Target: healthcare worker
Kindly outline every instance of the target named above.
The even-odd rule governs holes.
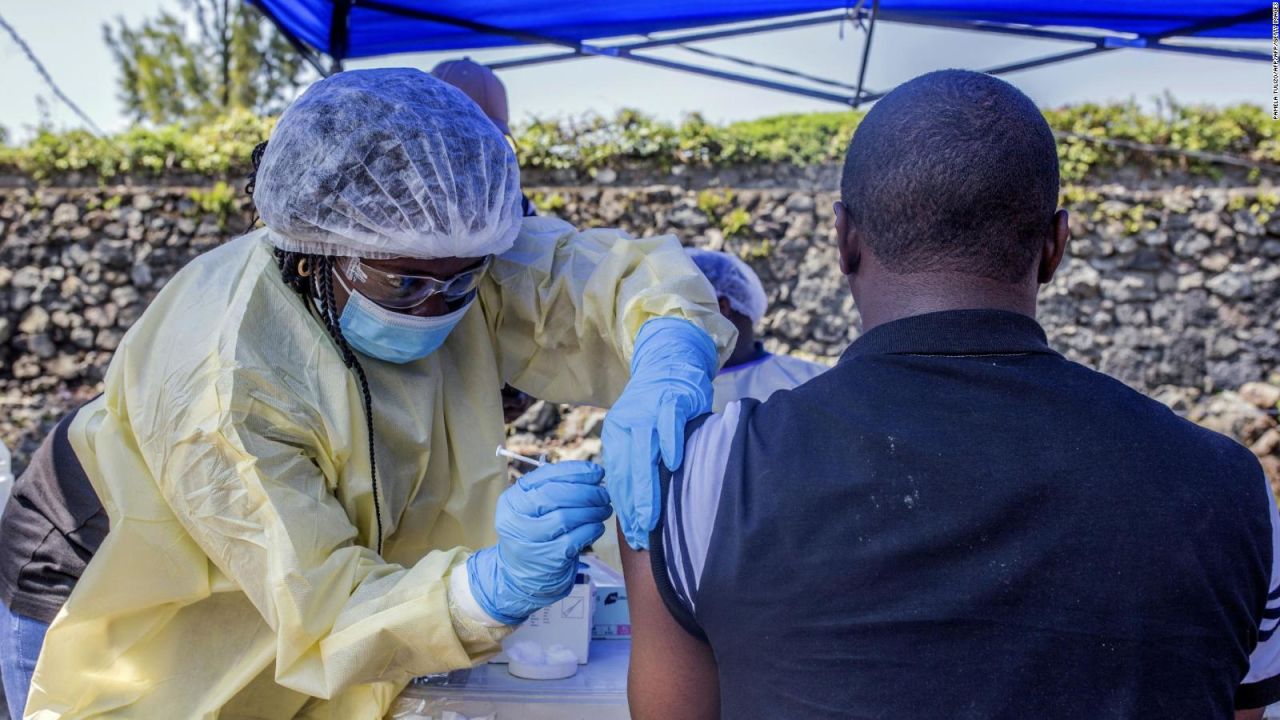
[[[509,127],[508,99],[505,86],[491,69],[465,57],[459,60],[446,60],[436,65],[430,72],[433,76],[459,89],[471,99],[513,145],[516,141]],[[512,423],[533,405],[536,399],[508,385],[502,388],[502,398],[505,422]],[[534,216],[538,214],[535,204],[522,192],[521,211],[524,216]]]
[[[499,390],[503,382],[556,402],[615,405],[615,425],[636,447],[615,446],[613,457],[644,478],[623,487],[648,487],[659,449],[650,439],[683,436],[683,422],[708,404],[703,392],[734,338],[700,275],[672,237],[637,240],[613,229],[578,232],[558,219],[521,217],[516,159],[498,131],[462,93],[415,69],[347,71],[313,85],[281,117],[257,169],[253,199],[266,226],[197,259],[172,279],[129,332],[109,365],[103,396],[80,410],[68,426],[68,440],[109,517],[109,529],[44,639],[26,710],[27,718],[381,718],[411,677],[470,666],[495,651],[511,626],[568,592],[581,548],[598,536],[608,512],[600,467],[583,462],[548,465],[511,486],[494,448],[504,440]]]
[[[755,272],[739,258],[729,253],[690,248],[686,251],[715,289],[721,312],[738,330],[738,339],[732,354],[714,380],[713,411],[720,412],[730,403],[747,397],[763,401],[777,391],[797,387],[827,370],[827,366],[797,358],[768,352],[755,337],[754,327],[758,325],[767,309],[767,298],[761,282]]]

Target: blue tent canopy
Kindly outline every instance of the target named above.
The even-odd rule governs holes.
[[[335,71],[344,59],[413,52],[488,48],[526,44],[559,46],[560,52],[494,65],[508,67],[591,56],[608,56],[694,72],[857,105],[877,96],[843,84],[729,57],[743,64],[856,93],[830,92],[659,59],[640,51],[673,44],[690,50],[689,43],[751,33],[845,20],[869,21],[867,49],[875,22],[884,21],[1030,36],[1085,43],[1085,48],[995,68],[987,72],[1009,72],[1122,48],[1141,48],[1252,59],[1270,59],[1270,55],[1195,43],[1205,38],[1262,39],[1270,37],[1270,7],[1260,0],[863,0],[840,3],[825,0],[608,0],[604,2],[539,2],[535,0],[248,0],[263,10],[298,49],[324,73],[318,54],[328,56]],[[679,36],[621,44],[599,44],[602,39],[685,31]]]

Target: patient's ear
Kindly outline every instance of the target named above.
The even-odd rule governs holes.
[[[1046,284],[1052,280],[1063,258],[1070,239],[1069,218],[1066,210],[1058,210],[1054,215],[1050,234],[1043,246],[1037,271],[1037,281],[1041,284]]]
[[[842,201],[836,201],[834,205],[836,241],[840,262],[840,269],[843,275],[850,276],[856,272],[861,259],[861,247],[860,240],[850,220],[849,212]]]

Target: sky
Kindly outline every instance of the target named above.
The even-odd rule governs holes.
[[[839,105],[617,60],[597,58],[503,71],[500,75],[508,89],[513,121],[581,115],[590,111],[610,115],[622,107],[636,108],[664,119],[676,120],[695,110],[716,123],[784,113],[839,109]],[[1270,105],[1271,64],[1147,51],[1123,50],[1005,76],[1042,106],[1133,99],[1149,105],[1168,92],[1181,102],[1223,104],[1246,102]],[[21,33],[55,80],[98,126],[111,133],[129,125],[117,96],[116,67],[102,39],[102,24],[122,16],[131,25],[166,8],[177,8],[176,0],[0,0],[0,14]],[[948,67],[982,68],[1076,48],[1081,45],[880,23],[876,29],[865,85],[873,90],[886,89],[926,71]],[[855,83],[863,36],[851,27],[822,26],[704,44],[706,48]],[[51,94],[30,63],[8,36],[0,32],[0,74],[6,93],[0,105],[0,125],[8,129],[11,140],[22,140],[41,119],[40,98],[44,98],[49,120],[60,129],[83,124]],[[348,67],[408,66],[426,69],[462,53],[400,55],[348,63]],[[527,55],[528,48],[473,52],[470,57],[481,62]],[[668,49],[656,54],[676,61],[709,62],[682,50]],[[711,62],[712,67],[741,71],[739,67]],[[1261,41],[1249,47],[1267,52],[1269,44]]]

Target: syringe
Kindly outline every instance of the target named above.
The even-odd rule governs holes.
[[[532,466],[536,468],[544,466],[546,463],[545,455],[540,456],[537,460],[514,452],[499,445],[496,450],[495,455],[506,457],[512,460],[522,462]]]

